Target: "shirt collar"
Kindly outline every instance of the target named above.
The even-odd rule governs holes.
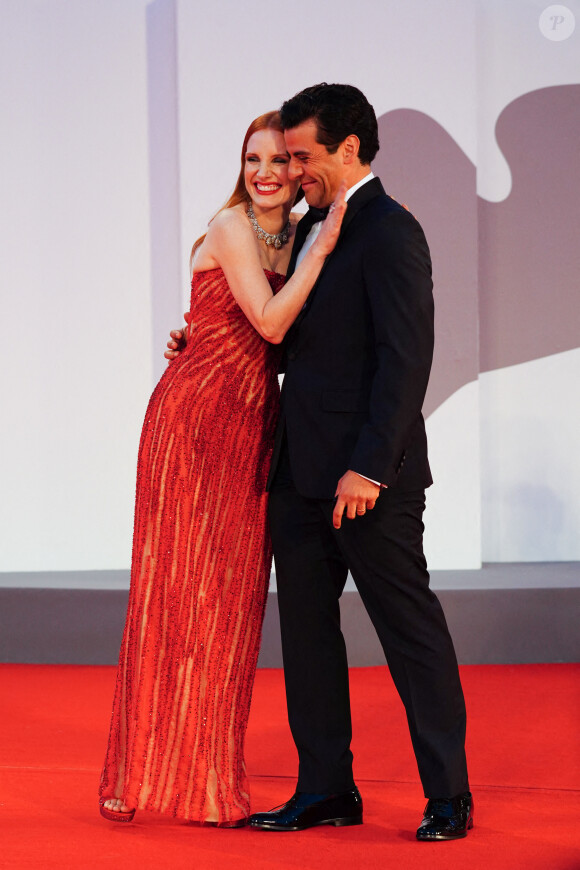
[[[348,201],[351,196],[361,187],[366,183],[375,177],[373,172],[371,170],[365,177],[360,180],[354,185],[347,190],[345,197],[345,201]]]

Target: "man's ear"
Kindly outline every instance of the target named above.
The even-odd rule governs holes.
[[[342,142],[343,156],[344,164],[351,164],[357,160],[360,146],[360,140],[355,134],[351,134]]]

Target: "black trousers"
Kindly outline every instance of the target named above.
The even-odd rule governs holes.
[[[339,599],[350,571],[381,642],[394,683],[405,707],[413,746],[426,797],[452,797],[469,789],[465,753],[466,712],[455,653],[440,603],[431,589],[422,546],[424,492],[397,492],[396,488],[382,490],[374,509],[351,521],[344,517],[340,531],[332,527],[333,500],[308,499],[300,495],[293,484],[287,449],[283,449],[269,498],[269,517],[274,549],[289,722],[299,756],[298,791],[314,793],[337,793],[353,788],[350,707],[347,656],[340,624]]]

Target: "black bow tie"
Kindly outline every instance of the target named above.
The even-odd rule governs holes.
[[[310,206],[308,214],[309,214],[312,223],[323,221],[327,217],[329,210],[329,206],[321,209]]]

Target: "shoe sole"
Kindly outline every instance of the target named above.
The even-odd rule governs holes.
[[[256,824],[250,823],[249,827],[255,830],[272,831],[302,831],[313,827],[325,825],[332,825],[336,827],[362,825],[363,821],[362,817],[348,817],[346,818],[326,819],[306,825],[296,826],[291,826],[268,824]]]

